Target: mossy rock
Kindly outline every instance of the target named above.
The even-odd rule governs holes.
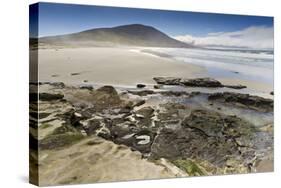
[[[201,167],[193,161],[189,159],[178,159],[173,161],[172,162],[172,163],[181,169],[185,171],[188,175],[193,176],[203,176],[208,174],[201,168],[203,167]]]

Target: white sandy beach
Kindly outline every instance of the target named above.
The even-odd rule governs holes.
[[[143,83],[149,85],[155,84],[152,78],[159,76],[172,76],[188,78],[209,77],[208,71],[208,67],[205,67],[200,64],[186,62],[170,57],[163,57],[149,53],[141,53],[140,48],[112,47],[89,47],[85,48],[62,48],[58,49],[54,48],[43,49],[39,49],[39,53],[38,57],[39,63],[39,81],[63,82],[67,84],[74,85],[84,84],[86,79],[87,84],[100,85],[109,85],[129,87],[134,87],[139,83]],[[236,85],[240,84],[248,86],[246,90],[241,90],[223,89],[226,90],[235,91],[244,93],[248,93],[268,98],[273,98],[273,96],[269,94],[273,89],[273,83],[265,83],[257,80],[245,79],[246,76],[239,78],[239,75],[233,78],[232,77],[217,75],[219,76],[213,78],[217,79],[224,84],[229,84]],[[36,51],[32,51],[31,53],[36,53]],[[227,70],[225,74],[231,71]]]
[[[169,76],[192,77],[196,77],[197,74],[201,73],[205,70],[197,65],[192,65],[166,58],[159,57],[148,54],[144,54],[125,48],[105,48],[98,47],[94,48],[78,48],[50,49],[45,49],[39,50],[39,81],[58,81],[70,84],[79,84],[83,83],[83,80],[88,80],[89,83],[98,84],[104,84],[134,86],[138,83],[155,84],[152,78],[156,76]],[[78,75],[71,76],[71,73],[78,73]]]

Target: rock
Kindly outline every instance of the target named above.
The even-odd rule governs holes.
[[[125,105],[123,108],[125,108],[131,111],[132,109],[133,111],[133,108],[140,106],[144,104],[145,104],[146,101],[142,99],[136,99],[132,100],[129,100]]]
[[[44,93],[39,93],[39,100],[45,101],[60,100],[64,98],[64,95],[62,94],[58,94]]]
[[[170,85],[180,85],[192,87],[223,87],[223,85],[218,81],[214,79],[210,78],[201,78],[189,79],[173,77],[154,77],[156,78],[152,78],[159,84]]]
[[[119,94],[117,92],[116,89],[112,86],[107,85],[109,86],[104,86],[97,89],[97,92],[102,92],[108,94],[112,96],[115,96]]]
[[[151,119],[154,115],[154,109],[151,107],[144,107],[140,109],[141,110],[136,111],[135,118],[137,121],[137,126],[141,128],[149,128],[149,130],[152,126],[152,119]]]
[[[87,124],[84,128],[85,132],[86,130],[87,135],[92,135],[96,133],[96,131],[102,127],[102,123],[101,121],[103,120],[97,119],[91,119],[93,120],[89,120]]]
[[[78,113],[73,109],[71,109],[66,112],[57,116],[61,118],[61,119],[65,121],[65,125],[70,125],[74,127],[79,130],[83,129],[82,128],[82,125],[80,121],[84,119],[85,119],[85,117],[81,115],[83,114]]]
[[[47,118],[50,114],[51,116],[51,113],[47,113],[41,112],[43,113],[35,113],[33,117],[35,118],[39,117],[39,119],[42,119]],[[31,115],[32,115],[31,111],[30,114]],[[37,115],[39,116],[34,116]]]
[[[92,85],[83,85],[78,88],[80,89],[86,89],[92,91],[94,89]]]
[[[214,112],[203,110],[194,110],[189,117],[185,118],[182,124],[191,128],[195,128],[202,131],[202,133],[206,134],[208,136],[222,137],[223,136],[231,137],[235,137],[239,135],[246,135],[250,137],[251,132],[253,132],[257,131],[252,124],[251,124],[235,116],[225,116],[221,114]]]
[[[153,159],[166,158],[170,160],[175,160],[179,158],[185,158],[205,160],[219,167],[225,167],[228,158],[239,158],[239,164],[243,165],[248,157],[253,157],[246,153],[253,150],[251,148],[247,148],[248,151],[242,152],[243,159],[241,156],[241,151],[239,151],[239,147],[243,147],[243,145],[238,145],[236,141],[237,137],[244,142],[241,143],[250,143],[254,144],[255,135],[257,131],[253,125],[241,119],[234,116],[226,116],[214,112],[202,110],[194,110],[190,116],[186,117],[182,123],[182,126],[178,129],[174,129],[165,128],[161,129],[159,134],[156,137],[151,147],[151,158]]]
[[[72,73],[69,75],[73,76],[80,75],[80,73],[76,72],[78,73]]]
[[[131,112],[133,109],[133,105],[131,104],[126,104],[126,105],[120,108],[119,110],[119,114],[127,114],[131,113]]]
[[[162,89],[163,87],[163,85],[158,84],[153,86],[155,90],[156,89]]]
[[[128,91],[128,93],[130,93],[134,95],[144,96],[149,95],[155,94],[155,92],[151,90],[144,90],[140,91]]]
[[[158,111],[158,116],[157,116],[161,124],[166,124],[167,121],[172,122],[170,121],[175,121],[175,122],[187,115],[188,114],[187,110],[188,111],[187,107],[181,104],[177,103],[166,103],[164,104],[160,104],[161,111],[159,113]]]
[[[137,100],[136,99],[133,103],[132,107],[134,107],[132,108],[140,106],[144,104],[145,104],[146,101],[141,99]]]
[[[110,86],[103,86],[103,87],[96,89],[98,90],[93,91],[93,97],[94,101],[93,102],[96,106],[97,109],[113,108],[114,107],[121,105],[122,102],[117,92],[114,87]]]
[[[89,81],[87,80],[83,80],[83,82],[87,83]]]
[[[137,84],[137,88],[145,88],[147,86],[144,84]]]
[[[171,85],[180,85],[181,78],[173,77],[155,77],[152,79],[158,83],[156,84]]]
[[[228,88],[235,89],[242,89],[247,88],[247,86],[241,85],[225,85],[223,86]]]
[[[267,99],[257,96],[253,96],[248,94],[244,94],[228,92],[224,92],[222,93],[218,93],[210,94],[208,98],[208,100],[213,101],[220,101],[218,102],[226,103],[237,106],[238,107],[242,107],[251,109],[263,112],[272,112],[273,110],[273,100],[269,99]]]
[[[57,88],[63,89],[64,87],[65,89],[65,84],[62,82],[49,82],[48,84]]]
[[[240,85],[224,85],[220,82],[219,81],[212,78],[197,78],[191,79],[172,77],[154,77],[156,78],[152,78],[159,84],[168,85],[178,85],[192,87],[225,87],[235,89],[241,89],[246,88],[246,86]],[[157,90],[157,87],[156,88]]]
[[[139,114],[145,117],[152,117],[153,115],[154,109],[152,107],[148,106],[149,107],[144,107],[140,109],[137,111],[136,110],[136,114]]]
[[[198,87],[223,87],[223,85],[218,81],[214,79],[210,78],[197,78],[193,79],[182,79],[180,80],[180,84],[185,85],[183,86]]]

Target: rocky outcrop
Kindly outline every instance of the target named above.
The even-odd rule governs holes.
[[[31,125],[35,130],[39,121],[39,137],[34,136],[33,145],[38,140],[40,150],[44,152],[56,152],[62,150],[69,149],[91,137],[98,137],[109,141],[117,147],[126,147],[141,154],[143,158],[153,161],[167,160],[175,167],[179,168],[191,176],[200,175],[238,173],[255,172],[257,168],[264,169],[262,161],[271,160],[269,156],[272,151],[273,135],[273,122],[268,122],[265,126],[255,127],[252,122],[246,121],[242,116],[228,115],[222,110],[217,110],[222,104],[231,108],[233,105],[249,109],[254,113],[272,112],[273,106],[273,101],[259,97],[235,93],[216,93],[212,94],[196,92],[161,90],[157,91],[141,89],[120,92],[110,85],[91,90],[87,89],[66,87],[60,90],[55,86],[51,86],[55,88],[51,96],[56,95],[59,91],[64,94],[61,101],[52,96],[46,100],[39,99],[40,112],[36,113],[36,103],[34,103],[30,116],[32,121]],[[94,142],[88,142],[87,147],[95,148],[98,143]],[[209,80],[211,85],[215,85],[216,81]],[[82,100],[86,100],[86,103],[77,103]],[[170,83],[176,82],[174,78]],[[36,135],[37,131],[32,131]]]
[[[181,79],[180,81],[180,85],[182,85],[192,87],[223,87],[223,85],[218,81],[214,79],[210,78],[196,78],[194,79]]]
[[[272,112],[273,110],[273,104],[274,106],[273,100],[269,99],[267,99],[257,96],[253,96],[248,94],[244,94],[228,92],[223,92],[225,93],[218,93],[210,94],[210,97],[209,95],[208,100],[213,101],[220,101],[218,102],[234,105],[240,107],[248,108],[251,109],[263,112]]]
[[[153,79],[158,83],[156,84],[171,85],[178,85],[188,87],[201,87],[216,88],[225,87],[235,89],[241,89],[246,88],[246,86],[240,85],[224,85],[220,82],[219,81],[212,78],[198,78],[190,79],[174,77],[154,77]]]
[[[213,112],[201,110],[195,110],[187,117],[183,121],[180,128],[175,130],[166,128],[162,129],[156,138],[151,148],[151,157],[155,159],[163,157],[172,160],[184,158],[188,158],[207,161],[212,164],[221,168],[227,167],[230,160],[235,160],[237,164],[243,165],[246,171],[248,168],[255,159],[253,146],[257,130],[253,125],[235,116],[226,116]]]

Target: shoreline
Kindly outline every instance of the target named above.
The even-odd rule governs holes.
[[[70,85],[110,85],[126,88],[135,88],[137,84],[144,84],[151,87],[156,83],[152,78],[157,76],[191,78],[198,78],[209,77],[208,70],[204,67],[181,61],[166,55],[156,54],[149,52],[141,52],[139,48],[121,47],[122,48],[104,47],[93,47],[89,48],[83,48],[39,49],[39,77],[42,82],[48,81],[51,82],[63,82]],[[247,88],[236,92],[240,92],[244,93],[249,92],[249,94],[257,95],[271,99],[274,97],[270,93],[273,89],[273,84],[261,83],[257,81],[225,77],[217,77],[216,79],[225,84],[231,84],[236,85],[241,84],[247,86]],[[208,91],[204,88],[191,88],[191,90],[200,91]],[[222,91],[232,91],[234,90],[229,89],[228,89]]]

